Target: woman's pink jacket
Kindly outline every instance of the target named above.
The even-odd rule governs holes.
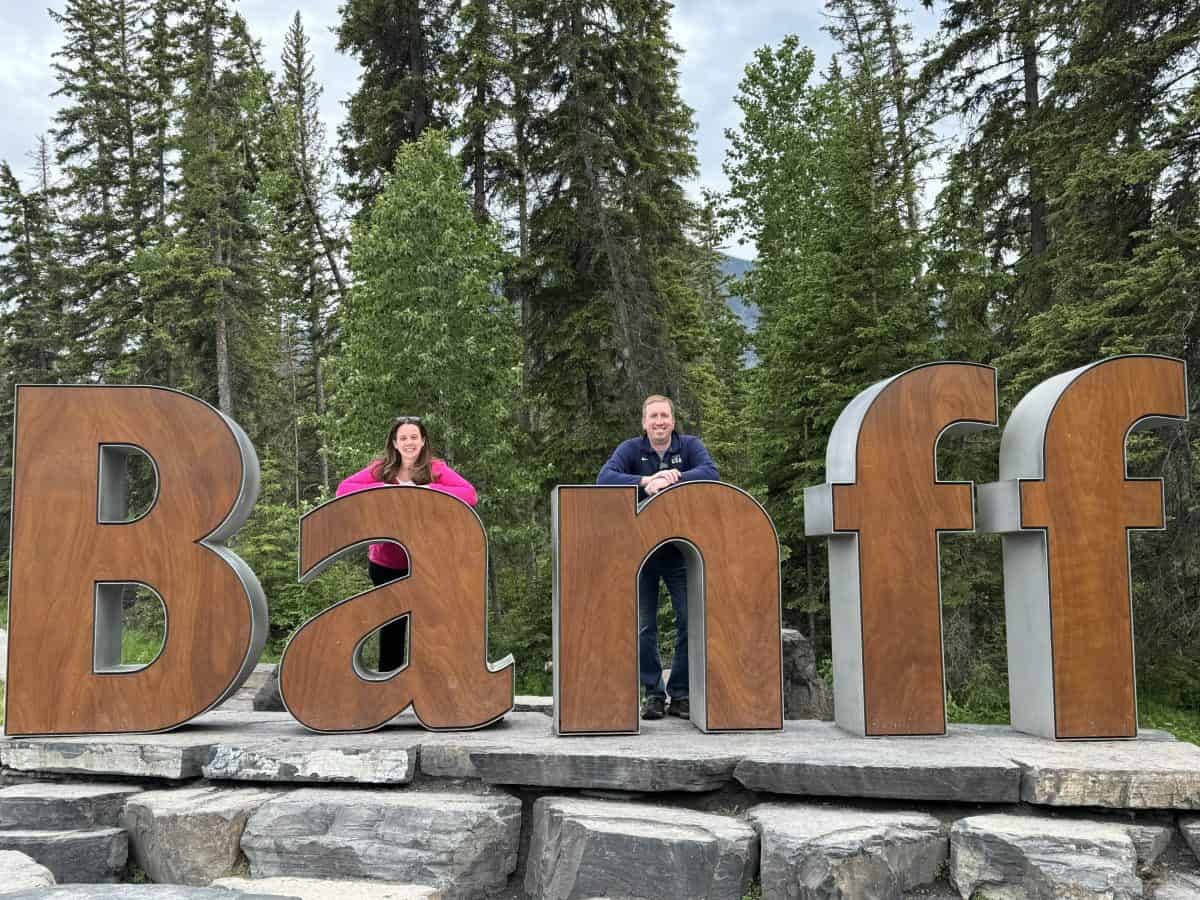
[[[477,494],[475,488],[442,460],[434,459],[431,463],[431,481],[426,487],[453,495],[471,506],[477,505]],[[338,497],[370,488],[386,486],[378,477],[380,462],[374,462],[366,468],[343,480],[335,491]],[[368,555],[370,560],[378,565],[394,569],[406,569],[410,566],[407,555],[403,547],[390,543],[377,543],[370,546]]]

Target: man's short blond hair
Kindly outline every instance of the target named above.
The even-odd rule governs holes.
[[[668,397],[661,395],[650,395],[643,401],[642,412],[644,417],[648,406],[653,403],[661,402],[665,402],[670,406],[671,414],[674,418],[674,408],[673,401]]]

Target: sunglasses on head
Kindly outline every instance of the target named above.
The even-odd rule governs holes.
[[[417,425],[421,424],[421,417],[417,416],[399,416],[394,419],[393,424],[395,426],[409,424]]]

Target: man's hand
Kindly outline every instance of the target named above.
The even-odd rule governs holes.
[[[668,469],[659,472],[652,476],[648,476],[644,482],[644,488],[647,494],[653,495],[677,482],[680,477],[679,471],[674,469]]]

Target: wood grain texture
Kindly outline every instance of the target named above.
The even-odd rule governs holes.
[[[11,735],[160,731],[179,725],[211,706],[236,677],[251,647],[251,610],[245,586],[216,552],[198,544],[224,521],[238,499],[244,464],[234,433],[215,410],[193,397],[159,388],[22,386],[18,389],[15,445],[8,685],[6,732]],[[143,670],[118,674],[93,673],[93,625],[96,582],[139,582],[151,586],[163,599],[167,613],[166,641],[160,656]],[[98,523],[98,461],[101,444],[137,444],[156,462],[159,476],[158,498],[144,518],[129,524]]]
[[[427,488],[397,486],[368,490],[334,499],[307,514],[301,521],[301,569],[304,574],[362,541],[388,539],[404,544],[410,557],[410,576],[337,603],[304,624],[290,640],[280,664],[280,688],[286,706],[301,723],[314,730],[329,732],[363,731],[378,728],[411,704],[424,727],[439,730],[468,729],[488,724],[513,708],[514,668],[509,657],[493,671],[486,661],[487,545],[483,527],[470,507],[453,497]],[[358,675],[353,662],[356,646],[375,629],[404,613],[410,616],[409,664],[387,680],[369,680]]]
[[[858,435],[856,483],[833,486],[834,529],[840,532],[857,531],[860,573],[865,729],[867,735],[942,734],[945,730],[945,710],[939,572],[939,532],[972,530],[974,523],[971,483],[936,483],[937,438],[953,422],[995,423],[996,419],[995,371],[988,367],[952,362],[919,367],[898,377],[881,392],[865,415]]]
[[[1135,737],[1137,732],[1130,583],[1128,529],[1164,527],[1161,481],[1126,479],[1125,448],[1127,433],[1136,421],[1147,416],[1187,417],[1185,369],[1181,361],[1154,357],[1118,357],[1086,370],[1059,398],[1047,426],[1044,444],[1044,480],[1021,482],[1022,527],[1047,529],[1056,728],[1058,738]]]
[[[782,727],[781,669],[778,542],[768,515],[747,495],[728,485],[703,482],[679,484],[653,497],[638,511],[635,487],[568,486],[556,489],[559,651],[556,678],[560,733],[630,733],[638,730],[637,573],[648,554],[664,541],[681,540],[693,544],[703,560],[705,585],[706,677],[708,731],[777,729]]]

